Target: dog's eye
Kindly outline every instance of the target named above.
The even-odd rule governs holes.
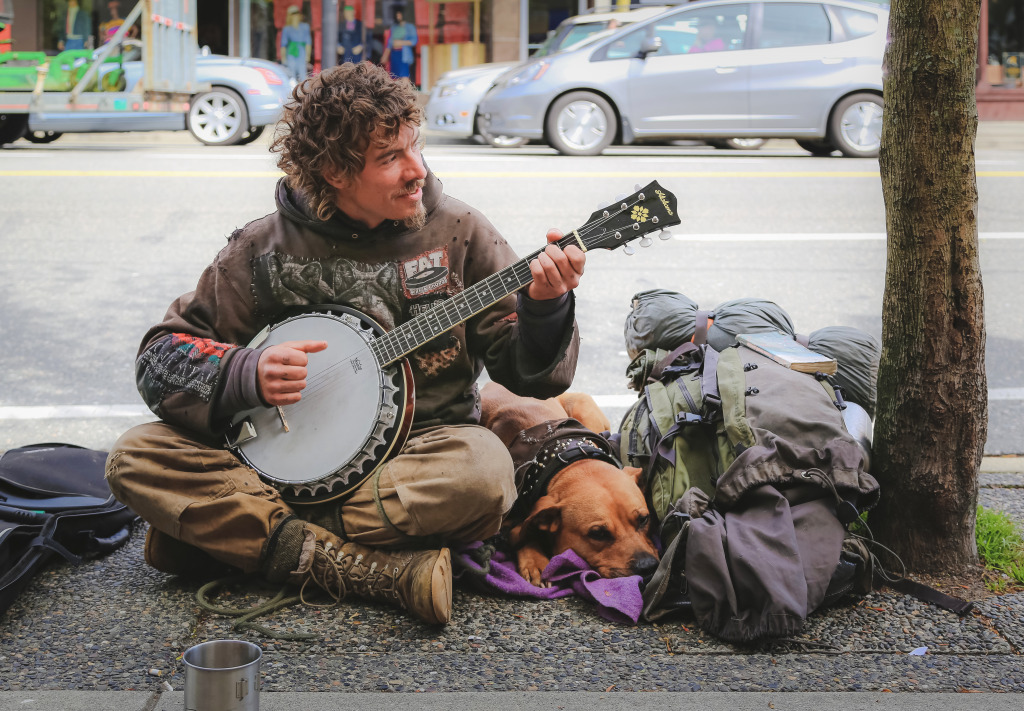
[[[607,528],[600,526],[591,529],[588,533],[588,537],[593,540],[601,542],[613,541],[613,537],[611,533]]]
[[[638,530],[642,530],[647,528],[649,524],[650,520],[650,515],[644,515],[638,518],[636,526]]]

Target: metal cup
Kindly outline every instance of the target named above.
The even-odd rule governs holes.
[[[185,675],[184,706],[186,711],[259,711],[259,670],[262,654],[260,647],[250,642],[238,640],[213,640],[193,646],[184,653]]]

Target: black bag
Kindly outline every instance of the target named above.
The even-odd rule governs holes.
[[[0,613],[7,609],[35,573],[56,553],[74,564],[115,551],[128,541],[132,522],[137,518],[133,512],[113,497],[104,477],[106,453],[69,444],[51,443],[30,445],[6,451],[0,458]]]

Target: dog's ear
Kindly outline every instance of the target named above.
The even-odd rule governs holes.
[[[637,485],[640,486],[643,473],[643,468],[631,467],[627,466],[623,467],[623,471],[632,478],[633,478]]]
[[[510,543],[515,548],[519,547],[526,541],[537,537],[538,533],[554,534],[558,531],[561,521],[561,506],[549,495],[545,495],[538,500],[528,518],[522,523],[511,529],[509,536]]]

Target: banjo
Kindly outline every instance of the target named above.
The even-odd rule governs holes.
[[[336,305],[312,306],[265,328],[248,346],[260,349],[294,340],[320,340],[329,343],[323,357],[310,357],[301,401],[282,407],[259,406],[236,414],[227,433],[227,446],[290,504],[315,504],[338,498],[355,489],[403,446],[413,423],[414,389],[411,367],[405,357],[419,347],[533,282],[528,264],[543,250],[539,250],[388,331],[356,309]],[[675,196],[654,181],[632,195],[593,213],[585,224],[554,243],[561,248],[574,244],[585,252],[594,248],[613,249],[625,244],[627,253],[635,251],[627,243],[642,237],[641,246],[652,243],[648,234],[680,223]],[[663,231],[662,240],[671,237]]]

